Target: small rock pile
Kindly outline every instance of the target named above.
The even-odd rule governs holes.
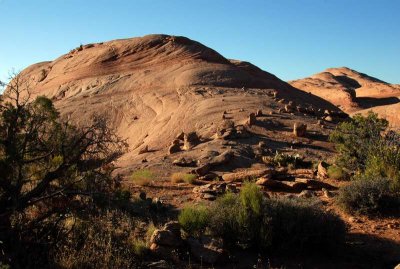
[[[176,221],[167,222],[162,229],[155,230],[152,235],[150,241],[151,244],[150,249],[156,255],[163,258],[171,258],[175,250],[189,247],[191,255],[199,261],[204,263],[213,264],[221,261],[225,253],[222,240],[203,235],[199,238],[190,237],[184,240],[181,235],[181,225]],[[164,260],[157,263],[152,264],[152,268],[164,268],[168,265]]]
[[[332,185],[317,179],[316,171],[309,169],[297,169],[293,170],[281,169],[276,169],[271,173],[267,175],[260,177],[256,182],[256,184],[264,187],[269,190],[277,190],[293,192],[301,192],[305,190],[329,190],[336,189]],[[327,197],[331,194],[326,194]],[[309,196],[306,193],[305,196]]]
[[[167,223],[166,223],[162,229],[156,229],[153,233],[150,239],[150,250],[154,253],[162,257],[166,257],[170,256],[174,249],[182,247],[184,243],[181,236],[180,225],[177,221],[172,221]]]
[[[225,252],[223,248],[223,242],[221,239],[211,238],[213,237],[203,235],[199,239],[195,238],[188,238],[186,241],[189,246],[191,253],[198,261],[210,264],[214,264],[222,261],[226,257]]]
[[[198,186],[193,188],[193,193],[195,193],[199,199],[209,200],[211,201],[215,200],[218,196],[222,195],[229,191],[234,193],[238,192],[237,184],[233,183],[221,182],[216,182],[214,183],[210,183],[202,186]]]
[[[237,125],[239,126],[234,126],[229,128],[223,129],[218,130],[214,136],[215,139],[220,139],[224,140],[237,139],[247,138],[250,137],[250,133],[247,130],[243,125]]]

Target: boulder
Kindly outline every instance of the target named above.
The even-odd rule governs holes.
[[[333,122],[334,120],[332,116],[328,115],[329,116],[324,117],[324,120],[328,122]]]
[[[315,115],[316,111],[313,107],[309,106],[311,107],[306,108],[306,113],[310,115]]]
[[[196,132],[189,132],[184,134],[184,142],[183,149],[186,150],[190,150],[198,144],[199,144],[200,140]]]
[[[261,109],[259,109],[258,111],[257,109],[256,116],[256,117],[260,117],[263,116],[263,113]]]
[[[160,246],[178,247],[182,246],[182,238],[177,234],[168,230],[162,230],[156,229],[153,233],[150,239],[150,243]]]
[[[176,136],[176,140],[184,140],[185,133],[183,132],[182,132]]]
[[[267,169],[262,169],[248,170],[237,172],[231,173],[227,173],[221,176],[224,181],[235,182],[241,182],[247,179],[257,178],[265,176],[266,177],[270,177],[273,172],[273,169],[269,168],[265,168]]]
[[[281,182],[284,189],[291,191],[301,191],[307,188],[307,184],[301,182],[289,181],[279,181]]]
[[[138,154],[143,154],[149,152],[148,147],[148,145],[145,146],[140,149]]]
[[[315,196],[315,193],[313,191],[309,190],[304,190],[299,193],[301,194],[298,194],[298,197],[303,198],[310,198]]]
[[[207,193],[201,193],[199,197],[202,199],[212,201],[216,200],[217,196],[215,194]]]
[[[304,137],[306,135],[307,125],[305,124],[299,123],[295,123],[294,125],[293,132],[296,137]]]
[[[211,169],[211,165],[208,163],[201,165],[197,168],[191,171],[201,177],[202,176],[204,176],[209,173],[210,169]]]
[[[322,193],[325,198],[332,198],[334,196],[330,191],[325,188],[322,188]]]
[[[322,161],[320,162],[319,162],[317,170],[317,174],[319,178],[323,179],[328,178],[328,174],[327,170],[328,164]]]
[[[168,152],[169,154],[173,154],[181,151],[180,144],[180,140],[176,140],[178,139],[174,140],[170,147],[168,148]]]
[[[181,237],[181,227],[178,221],[171,221],[166,223],[165,223],[163,227],[163,230],[167,231],[171,231],[170,232],[178,237]]]
[[[289,113],[293,113],[295,111],[295,107],[290,104],[286,104],[288,105],[285,105],[285,112]]]
[[[306,185],[309,187],[313,189],[324,189],[322,188],[329,189],[335,189],[337,188],[329,184],[318,180],[306,178],[295,178],[295,182],[307,184]]]
[[[297,112],[302,113],[307,113],[307,109],[303,107],[300,105],[296,106],[296,108]]]
[[[190,248],[191,253],[198,261],[203,262],[209,264],[215,264],[223,258],[224,252],[222,240],[218,240],[207,236],[202,236],[200,240],[193,238],[187,238],[187,242]]]
[[[212,188],[212,184],[210,184],[212,183],[201,186],[197,186],[193,188],[192,192],[195,193],[205,193],[216,194],[216,191]]]
[[[224,152],[217,156],[216,156],[210,160],[209,164],[212,166],[216,166],[228,163],[234,156],[234,152],[230,150],[228,150]]]
[[[266,147],[266,143],[264,141],[260,141],[258,144],[258,148],[263,149],[267,148]]]
[[[275,180],[268,177],[260,177],[256,182],[256,184],[262,186],[272,188],[277,188],[282,187],[282,183],[281,185],[280,181]]]
[[[172,253],[173,253],[174,249],[174,248],[169,246],[165,246],[159,245],[155,243],[152,243],[150,246],[150,251],[154,253],[156,255],[160,257],[166,258],[170,258]]]
[[[236,193],[238,191],[236,187],[232,184],[228,184],[225,182],[214,182],[216,183],[211,183],[201,186],[197,186],[192,189],[193,193],[197,194],[199,198],[209,200],[215,200],[218,196],[223,194],[227,192],[228,191]]]
[[[197,179],[200,181],[211,181],[217,179],[218,179],[218,175],[214,173],[208,173],[203,176],[201,176]]]
[[[140,191],[139,198],[144,201],[144,199],[145,201],[147,197],[145,192],[142,191],[141,193]]]
[[[182,158],[177,159],[172,162],[172,164],[177,166],[184,167],[191,167],[196,166],[196,161],[192,160],[188,160],[182,157]]]
[[[250,126],[255,125],[257,120],[256,121],[256,117],[255,113],[250,113],[247,120],[246,124]]]

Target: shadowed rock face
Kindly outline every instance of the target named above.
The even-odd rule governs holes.
[[[96,113],[106,113],[121,136],[127,138],[131,148],[124,158],[128,162],[135,159],[140,148],[148,145],[150,150],[166,152],[174,138],[182,131],[195,131],[201,136],[206,137],[214,133],[215,129],[223,120],[221,115],[225,111],[237,111],[241,110],[254,111],[264,107],[273,107],[274,103],[265,99],[268,89],[275,89],[279,98],[291,99],[300,104],[329,109],[336,109],[333,105],[317,97],[301,91],[272,75],[247,62],[228,60],[215,51],[197,42],[184,37],[161,35],[150,35],[144,37],[116,40],[102,43],[83,45],[52,61],[35,64],[22,71],[22,76],[29,80],[32,96],[45,95],[53,100],[64,116],[68,115],[79,124],[87,121],[90,116]],[[235,117],[236,123],[245,121],[247,111]]]

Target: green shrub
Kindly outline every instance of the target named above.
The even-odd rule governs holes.
[[[347,178],[347,175],[343,168],[340,167],[335,165],[331,165],[333,166],[329,166],[327,170],[328,176],[329,178],[337,180],[342,180]]]
[[[211,205],[210,210],[210,220],[209,224],[210,232],[216,236],[221,237],[224,241],[224,245],[229,248],[234,246],[239,240],[239,236],[241,231],[240,226],[238,219],[238,214],[241,210],[241,206],[238,195],[231,193],[227,193],[220,197]]]
[[[260,189],[259,186],[254,183],[246,182],[242,187],[240,193],[239,192],[240,209],[237,213],[239,227],[242,233],[241,238],[243,244],[251,246],[255,246],[259,248],[263,248],[263,244],[262,242],[266,232],[264,228],[263,221],[264,214],[263,210],[265,205],[265,199],[264,195]]]
[[[331,142],[334,142],[338,155],[336,162],[338,166],[345,168],[351,171],[363,171],[369,154],[373,151],[377,143],[381,138],[381,134],[388,126],[387,120],[378,118],[377,114],[370,111],[366,117],[359,114],[356,115],[348,121],[342,123],[337,126],[336,130],[331,133],[329,138]]]
[[[178,217],[178,220],[183,230],[190,235],[198,236],[202,234],[205,230],[208,224],[209,220],[209,211],[206,206],[202,205],[190,205],[183,208]]]
[[[115,199],[118,201],[129,201],[131,197],[131,192],[129,190],[119,189],[115,191],[114,196],[115,194]]]
[[[198,225],[186,225],[190,227],[197,226],[202,228],[191,229],[197,231],[208,229],[209,233],[224,240],[224,245],[229,248],[236,246],[247,248],[252,247],[263,253],[267,251],[299,251],[316,250],[322,247],[332,247],[344,242],[345,226],[342,220],[335,215],[324,211],[316,202],[310,202],[310,200],[281,198],[266,199],[259,188],[253,183],[245,183],[239,195],[228,193],[218,199],[212,204],[207,212],[207,220]],[[196,219],[193,215],[199,214],[192,207],[189,212],[184,212],[190,220]],[[188,227],[183,229],[190,230]]]
[[[395,134],[390,136],[388,135],[383,139],[376,143],[376,146],[370,150],[366,163],[364,174],[366,178],[387,178],[391,180],[391,185],[392,189],[396,191],[400,191],[400,138],[398,134]]]
[[[250,213],[255,215],[257,216],[261,215],[263,206],[264,196],[260,189],[258,185],[249,182],[245,182],[241,188],[239,196],[242,207],[246,209],[246,213]]]
[[[198,177],[194,174],[191,174],[178,172],[171,175],[171,182],[174,183],[181,183],[186,182],[184,183],[192,184],[196,183],[196,178]]]
[[[264,243],[278,251],[295,250],[300,251],[317,250],[320,248],[331,248],[343,243],[346,230],[344,222],[337,216],[331,213],[325,212],[316,201],[312,202],[308,199],[302,199],[277,198],[273,199],[269,199],[266,204],[265,213],[266,224],[269,232],[265,238]]]
[[[365,214],[376,214],[392,208],[396,205],[395,193],[392,192],[390,186],[390,180],[384,179],[368,179],[361,178],[361,179],[353,181],[348,185],[341,188],[337,198],[337,203],[346,211],[350,213]]]
[[[154,173],[147,169],[143,169],[141,170],[135,171],[131,176],[132,181],[134,181],[134,183],[139,185],[142,186],[146,186],[150,185],[150,184],[155,177]]]

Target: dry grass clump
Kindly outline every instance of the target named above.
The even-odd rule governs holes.
[[[149,186],[155,178],[155,174],[151,171],[147,169],[142,169],[134,172],[131,176],[131,180],[136,184],[142,186]]]
[[[171,182],[174,183],[182,183],[195,184],[197,176],[195,174],[191,174],[179,172],[171,175]]]

